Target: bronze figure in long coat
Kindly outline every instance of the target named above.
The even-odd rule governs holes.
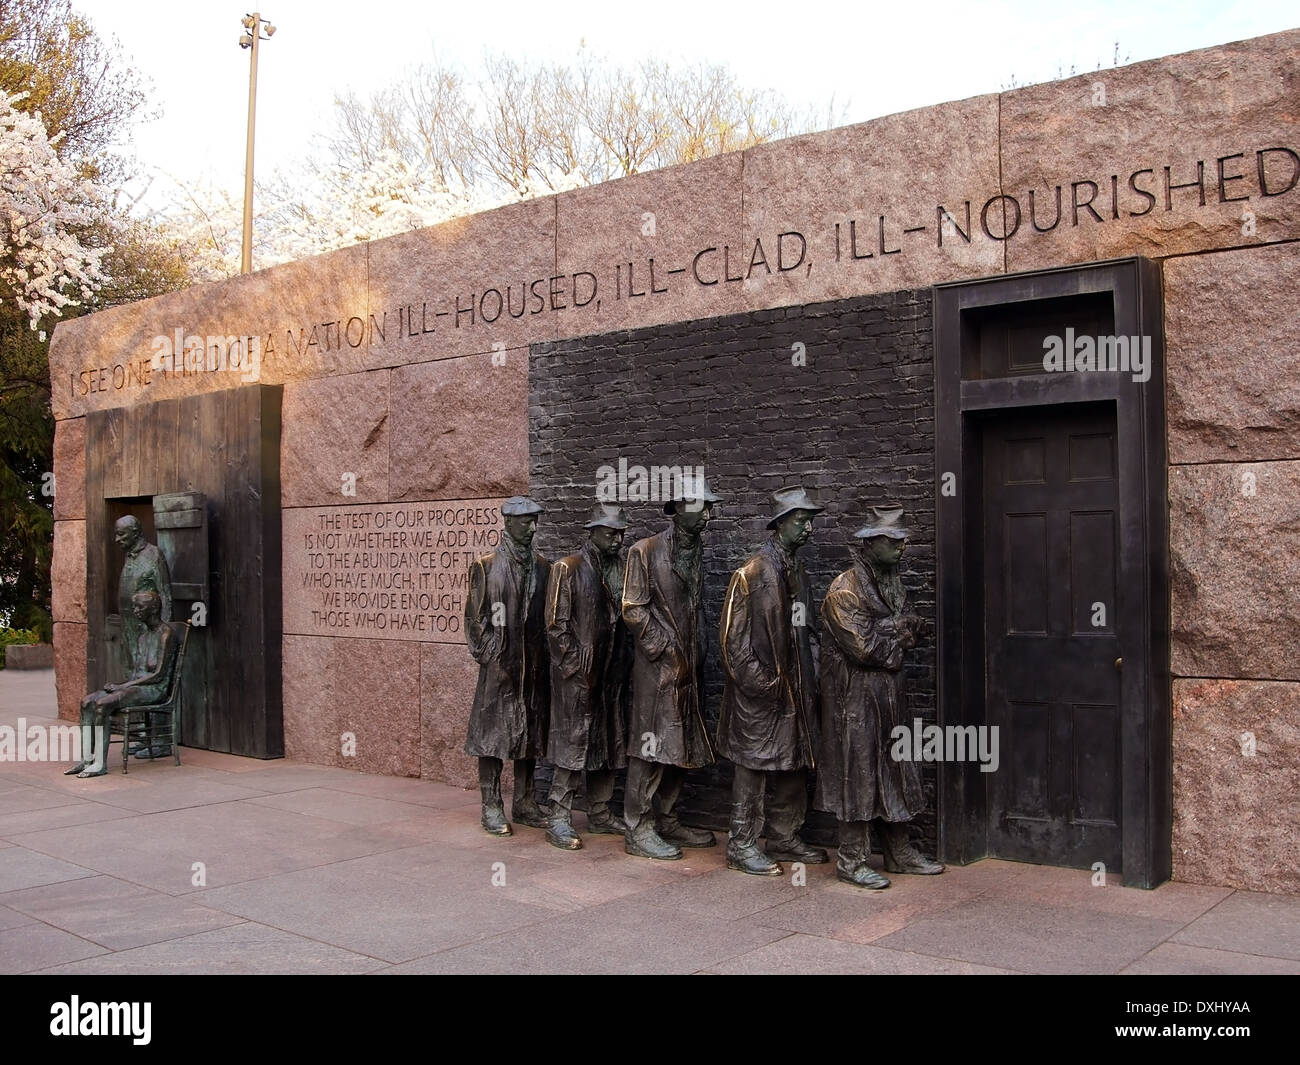
[[[907,707],[903,668],[905,654],[927,632],[928,623],[910,611],[898,564],[908,542],[900,505],[873,507],[873,520],[855,533],[854,565],[834,578],[821,607],[823,634],[820,685],[821,739],[815,806],[837,816],[840,837],[836,877],[857,886],[875,889],[889,887],[889,880],[869,867],[869,823],[874,821],[880,834],[886,871],[928,874],[942,873],[943,865],[922,855],[911,842],[907,824],[925,809],[919,772],[914,761],[892,758],[893,729],[913,726]]]
[[[806,571],[793,555],[773,536],[732,576],[723,607],[720,631],[721,652],[726,676],[718,726],[718,751],[737,765],[760,771],[809,769],[815,765],[812,724],[817,694],[811,654],[812,604]]]
[[[628,725],[630,748],[643,760],[690,769],[712,764],[714,757],[703,718],[701,700],[706,649],[702,597],[702,566],[697,555],[694,563],[675,569],[679,535],[674,526],[634,544],[628,554],[622,613],[635,640]]]
[[[910,725],[902,668],[905,651],[916,644],[916,636],[904,618],[907,602],[901,583],[889,602],[881,589],[878,576],[859,558],[852,567],[835,577],[821,606],[823,635],[820,686],[822,744],[815,805],[844,821],[910,821],[925,808],[917,763],[892,759],[889,754],[891,730],[897,725]]]
[[[551,564],[536,551],[518,558],[507,539],[495,551],[476,560],[471,566],[465,616],[466,637],[471,655],[480,667],[465,748],[469,755],[506,759],[533,758],[545,755],[549,708],[549,669],[544,620],[545,595]],[[502,623],[493,625],[495,610]]]
[[[710,847],[716,844],[713,833],[682,824],[675,809],[687,771],[715,761],[703,715],[705,640],[703,602],[703,535],[718,499],[701,476],[680,482],[665,510],[674,520],[669,529],[635,543],[628,553],[623,600],[623,617],[635,641],[628,720],[628,768],[624,808],[626,853],[661,860],[680,859],[682,847]]]
[[[572,807],[577,787],[585,772],[589,831],[623,835],[627,826],[608,809],[614,789],[614,771],[626,765],[625,721],[631,640],[621,613],[624,572],[621,548],[627,515],[617,506],[599,505],[586,527],[590,535],[580,551],[553,564],[545,603],[552,676],[548,756],[555,766],[550,795],[551,821],[546,839],[560,849],[580,849],[582,840],[572,825]]]
[[[464,620],[467,645],[480,670],[468,727],[465,752],[480,759],[480,782],[484,807],[483,826],[490,834],[507,835],[510,831],[501,808],[499,785],[503,759],[515,760],[514,820],[532,827],[546,827],[547,819],[533,797],[534,760],[545,754],[549,712],[549,662],[544,619],[545,598],[551,564],[531,547],[540,505],[523,497],[512,497],[502,505],[506,529],[498,549],[476,560],[470,567]]]
[[[551,661],[551,696],[547,756],[557,767],[572,770],[599,770],[626,767],[625,706],[632,641],[620,614],[624,564],[616,557],[606,572],[599,553],[589,540],[580,553],[557,561],[551,569],[546,615]]]
[[[727,867],[756,875],[781,875],[780,860],[819,863],[827,861],[826,851],[808,845],[800,837],[807,809],[807,771],[814,766],[815,735],[813,728],[816,683],[811,648],[814,622],[808,578],[795,553],[811,538],[814,516],[823,509],[799,486],[775,492],[775,514],[767,526],[774,534],[732,576],[722,610],[720,640],[725,679],[718,728],[718,751],[735,763]],[[757,848],[758,835],[766,826],[767,852]],[[769,782],[773,793],[770,803],[764,799]]]

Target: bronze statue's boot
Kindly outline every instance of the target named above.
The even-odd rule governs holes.
[[[537,802],[534,796],[534,763],[532,759],[517,759],[514,763],[514,794],[512,804],[512,820],[517,824],[540,829],[549,829],[551,821],[551,811]]]
[[[859,887],[873,889],[883,889],[890,886],[890,880],[871,869],[867,861],[870,849],[867,823],[863,821],[841,821],[839,823],[839,845],[836,864],[836,879]]]
[[[828,853],[823,849],[811,846],[796,835],[785,841],[767,840],[766,854],[775,861],[801,862],[807,864],[823,864],[829,861]]]
[[[500,794],[498,789],[490,789],[484,785],[481,789],[482,799],[482,806],[481,827],[491,835],[506,836],[512,835],[512,830],[506,818]]]
[[[77,776],[87,767],[88,763],[83,761],[77,763],[69,769],[64,772],[64,775]]]
[[[482,807],[481,826],[487,833],[498,836],[506,836],[513,835],[510,826],[506,819],[500,789],[500,763],[494,759],[479,758],[479,772]]]
[[[892,823],[884,822],[882,826],[882,848],[884,856],[884,867],[887,872],[927,875],[935,875],[944,872],[944,865],[923,855],[911,842],[907,822]]]
[[[851,869],[846,869],[842,863],[837,861],[836,866],[836,876],[838,880],[863,888],[874,889],[884,889],[890,886],[890,880],[872,869],[865,861]]]
[[[549,829],[551,821],[549,813],[531,797],[523,801],[516,799],[512,804],[512,820],[517,824],[540,829]]]
[[[729,836],[726,851],[726,867],[753,875],[772,876],[782,875],[783,869],[757,846],[758,803],[751,799],[739,802],[733,802]]]
[[[623,820],[612,812],[606,804],[602,807],[590,810],[588,814],[588,832],[595,834],[626,835],[627,827]]]
[[[683,825],[675,814],[661,816],[659,834],[665,841],[682,848],[702,849],[716,846],[716,838],[712,832]]]
[[[546,831],[546,839],[549,844],[560,849],[569,850],[581,849],[582,845],[581,837],[574,828],[571,822],[571,811],[557,804],[552,805],[552,816]]]
[[[682,858],[682,852],[678,847],[663,840],[656,831],[652,819],[646,818],[633,828],[629,829],[625,835],[625,850],[628,855],[658,860],[676,860]]]

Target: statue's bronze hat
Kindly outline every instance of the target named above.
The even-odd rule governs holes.
[[[674,488],[674,498],[664,503],[664,513],[674,514],[678,503],[701,505],[720,502],[721,498],[712,492],[702,474],[698,477],[687,474],[678,479]]]
[[[512,496],[501,505],[501,512],[505,517],[538,515],[545,510],[540,504],[530,498],[523,496]]]
[[[871,520],[863,527],[854,533],[854,537],[862,539],[878,536],[885,536],[897,539],[907,539],[910,533],[902,524],[903,506],[890,504],[870,508]]]
[[[621,508],[613,504],[598,503],[593,510],[591,519],[584,524],[584,528],[605,527],[618,530],[626,530],[629,524],[626,512]]]
[[[815,512],[819,512],[825,509],[814,501],[801,486],[782,488],[773,494],[776,509],[774,515],[767,525],[767,529],[775,529],[782,519],[796,510],[805,510]]]

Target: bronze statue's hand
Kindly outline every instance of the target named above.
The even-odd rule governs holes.
[[[104,690],[106,692],[111,692],[115,691],[117,686],[113,683],[109,683],[105,685]]]

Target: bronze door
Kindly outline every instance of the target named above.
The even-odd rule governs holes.
[[[1119,531],[1116,416],[1111,404],[1002,415],[983,423],[985,704],[987,725],[998,727],[999,768],[987,775],[988,855],[1002,858],[1085,868],[1101,861],[1113,873],[1121,866],[1121,650],[1115,629],[1123,590],[1117,582]]]

